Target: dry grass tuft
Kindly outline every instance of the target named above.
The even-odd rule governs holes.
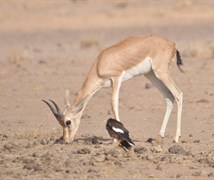
[[[99,46],[99,41],[97,37],[93,36],[85,36],[84,38],[83,36],[80,42],[82,48],[86,48],[97,47]]]

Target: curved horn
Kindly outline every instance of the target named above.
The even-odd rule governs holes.
[[[54,106],[47,102],[48,101],[43,100],[42,101],[46,103],[51,110],[58,121],[61,120],[62,117],[64,116],[62,112],[54,101],[50,100],[54,105]]]
[[[49,99],[49,101],[51,101],[54,105],[56,109],[59,116],[62,117],[64,116],[63,113],[58,106],[54,101]]]

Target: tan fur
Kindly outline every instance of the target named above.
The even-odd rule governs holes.
[[[152,81],[164,96],[167,101],[167,109],[163,124],[160,133],[161,136],[164,136],[165,128],[168,121],[168,117],[170,114],[172,109],[171,105],[176,99],[178,106],[178,125],[176,133],[175,141],[177,142],[180,135],[180,127],[182,103],[182,93],[173,82],[170,77],[169,71],[169,67],[175,57],[176,51],[175,43],[171,41],[161,37],[154,35],[145,35],[143,36],[136,36],[130,37],[121,42],[103,50],[98,56],[91,69],[87,77],[80,90],[77,94],[70,106],[68,107],[69,104],[66,100],[66,109],[64,113],[65,114],[64,123],[68,120],[72,120],[72,125],[68,127],[69,131],[70,139],[65,134],[63,138],[67,141],[72,141],[76,132],[78,128],[81,116],[84,109],[90,99],[96,91],[105,86],[106,82],[111,82],[112,88],[112,108],[114,113],[117,120],[119,120],[118,109],[119,90],[122,82],[124,72],[132,68],[141,63],[148,57],[151,59],[151,64],[152,68],[151,73],[146,74],[145,76]],[[72,113],[75,108],[75,113]],[[81,105],[83,107],[78,107]]]

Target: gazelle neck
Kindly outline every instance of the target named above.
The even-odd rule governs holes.
[[[78,113],[82,113],[84,109],[93,95],[101,88],[102,88],[102,81],[98,76],[95,69],[96,67],[96,65],[94,65],[88,75],[85,81],[82,86],[82,87],[78,92],[71,105],[72,109],[79,108],[81,108],[81,111]]]

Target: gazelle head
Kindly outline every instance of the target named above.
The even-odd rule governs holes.
[[[80,113],[83,108],[84,104],[84,100],[79,103],[73,107],[72,108],[69,102],[69,92],[70,91],[66,90],[65,97],[65,108],[64,112],[62,112],[56,103],[52,100],[47,101],[43,100],[42,101],[46,103],[54,115],[60,125],[62,126],[63,130],[63,134],[62,138],[67,142],[72,142],[79,126],[81,115],[83,113]]]

